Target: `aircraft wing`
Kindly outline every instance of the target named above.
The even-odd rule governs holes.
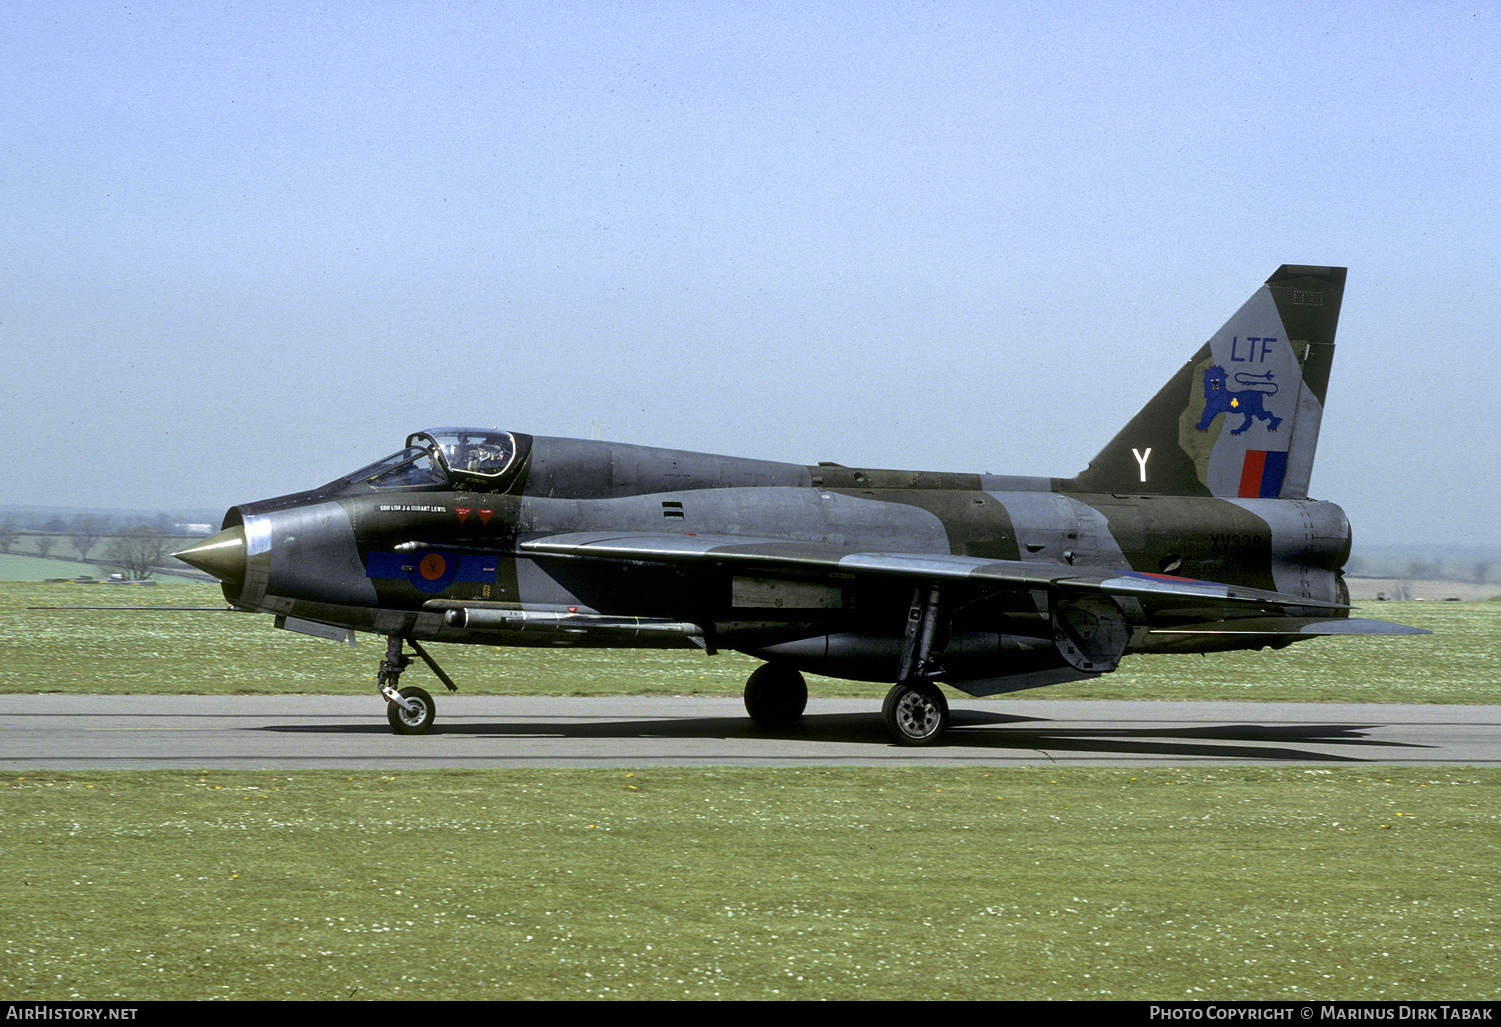
[[[750,574],[801,572],[906,578],[918,581],[957,581],[983,587],[1023,590],[1046,588],[1132,597],[1149,602],[1184,600],[1239,606],[1243,604],[1335,610],[1349,609],[1340,604],[1240,586],[1127,570],[1072,567],[1051,562],[998,560],[941,553],[910,553],[851,550],[823,543],[704,534],[682,535],[639,533],[578,532],[550,535],[519,543],[520,552],[537,555],[679,564],[715,565]]]

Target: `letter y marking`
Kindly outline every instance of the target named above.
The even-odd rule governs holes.
[[[1140,481],[1144,483],[1148,480],[1146,471],[1147,460],[1151,452],[1150,446],[1143,452],[1139,452],[1134,446],[1132,451],[1140,467]]]

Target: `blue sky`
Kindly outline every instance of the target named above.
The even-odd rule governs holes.
[[[1497,545],[1501,533],[1492,327],[1501,308],[1501,9],[1489,4],[863,4],[0,3],[0,421],[27,455],[0,468],[0,503],[141,508],[218,507],[313,486],[394,449],[415,428],[465,423],[807,462],[1069,476],[1074,474],[1280,263],[1342,264],[1351,268],[1313,492],[1346,507],[1359,541]]]

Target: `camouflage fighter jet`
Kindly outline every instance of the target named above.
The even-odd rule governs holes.
[[[455,687],[420,643],[432,641],[504,646],[696,647],[737,650],[764,660],[744,687],[748,715],[764,729],[789,729],[802,715],[808,694],[802,672],[892,683],[882,718],[898,744],[938,742],[949,720],[942,684],[977,697],[1094,677],[1137,652],[1204,652],[1273,647],[1321,635],[1418,633],[1418,629],[1351,617],[1342,572],[1352,538],[1341,508],[1307,495],[1328,382],[1346,269],[1288,265],[1279,269],[1089,464],[1069,479],[795,464],[472,428],[438,428],[411,434],[402,450],[317,489],[230,508],[220,533],[175,555],[217,577],[234,608],[276,615],[276,626],[331,638],[373,631],[388,640],[377,682],[395,732],[421,734],[434,722],[435,702],[422,687],[398,687],[411,648],[451,690]]]

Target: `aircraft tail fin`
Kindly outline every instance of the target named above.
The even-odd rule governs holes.
[[[1346,276],[1346,268],[1283,265],[1175,375],[1080,474],[1062,484],[1063,491],[1083,492],[1304,499],[1307,495],[1333,355],[1335,335]]]

